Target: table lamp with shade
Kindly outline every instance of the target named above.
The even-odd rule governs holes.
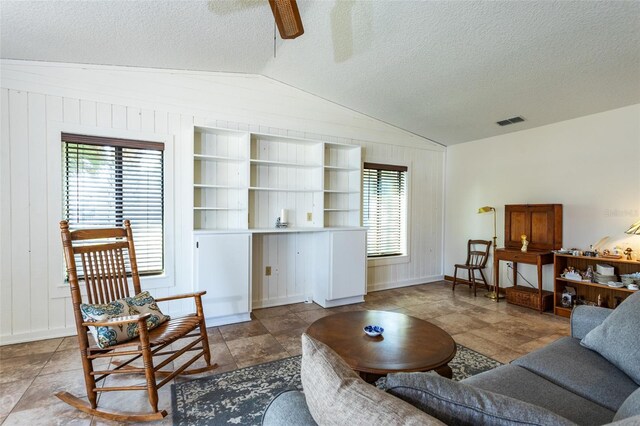
[[[629,229],[625,231],[626,234],[633,235],[640,235],[640,220],[639,220],[634,223],[633,223]],[[640,257],[636,260],[640,262]]]
[[[479,214],[492,212],[494,221],[493,228],[493,242],[492,251],[493,257],[495,260],[495,253],[497,246],[497,233],[496,224],[496,208],[489,206],[485,206],[479,208],[477,212]],[[490,292],[485,294],[484,296],[496,301],[500,299],[504,298],[504,296],[500,296],[495,290],[496,277],[495,276],[496,272],[494,267],[492,273],[492,283],[494,290]]]

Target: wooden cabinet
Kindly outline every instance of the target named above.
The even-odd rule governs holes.
[[[505,247],[508,249],[520,249],[522,245],[521,239],[521,235],[526,235],[529,242],[528,250],[556,250],[561,248],[562,244],[562,204],[523,204],[521,205],[505,205]]]
[[[606,264],[614,267],[615,273],[618,277],[622,274],[628,274],[640,271],[640,262],[620,259],[619,260],[613,259],[555,254],[554,261],[554,271],[555,275],[554,284],[554,314],[566,317],[570,316],[572,308],[563,307],[561,303],[562,294],[567,286],[575,288],[577,296],[581,296],[588,302],[596,302],[599,294],[603,300],[606,307],[614,308],[615,297],[623,300],[631,294],[635,292],[624,287],[620,288],[613,288],[602,284],[572,280],[561,277],[564,270],[570,266],[578,270],[584,271],[590,266],[596,271],[596,264]]]

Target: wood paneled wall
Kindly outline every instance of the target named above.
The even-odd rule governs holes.
[[[193,122],[225,128],[309,138],[332,142],[359,144],[363,147],[363,161],[408,164],[410,184],[409,256],[400,263],[368,267],[369,290],[421,283],[440,278],[442,274],[443,197],[444,149],[432,142],[264,77],[254,76],[60,64],[22,61],[2,61],[1,78],[0,207],[0,344],[4,344],[74,334],[70,300],[63,278],[63,260],[60,246],[58,223],[61,218],[61,153],[59,133],[65,131],[164,141],[168,146],[166,173],[168,192],[166,226],[168,271],[166,276],[143,284],[157,296],[192,290],[193,283],[192,234],[193,224]],[[179,303],[165,308],[175,316],[189,307]],[[271,301],[301,289],[278,289],[283,294],[268,294]],[[264,244],[282,244],[276,239],[267,238]]]

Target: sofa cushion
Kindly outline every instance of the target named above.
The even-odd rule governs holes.
[[[613,311],[612,309],[594,306],[584,305],[579,305],[572,310],[570,319],[571,331],[571,336],[575,338],[582,339],[591,331],[602,323]]]
[[[614,417],[614,421],[622,420],[628,418],[635,416],[640,416],[640,388],[635,391],[625,400],[616,413]]]
[[[464,425],[514,425],[575,425],[574,423],[544,408],[540,407],[502,395],[442,377],[432,371],[431,373],[395,373],[387,376],[386,386],[388,392],[410,403],[447,424]]]
[[[512,364],[502,366],[479,374],[466,379],[460,382],[507,396],[545,408],[569,420],[581,425],[601,425],[612,421],[615,413],[591,401],[581,397],[521,367]]]
[[[602,323],[587,334],[582,341],[582,345],[597,352],[619,368],[640,385],[640,340],[640,297],[640,291],[628,296]]]
[[[351,426],[392,425],[443,425],[439,421],[407,403],[363,381],[334,351],[324,344],[312,338],[305,333],[302,337],[302,352],[301,379],[308,408],[315,421],[322,425],[347,425]]]
[[[623,402],[638,386],[623,372],[597,353],[580,345],[580,340],[569,337],[565,337],[513,361],[512,363],[525,368],[565,389],[605,407],[614,412],[618,409]]]
[[[297,390],[287,390],[276,396],[270,403],[263,414],[262,421],[262,426],[317,426],[308,409],[304,394]]]

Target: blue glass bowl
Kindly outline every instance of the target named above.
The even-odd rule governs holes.
[[[381,327],[377,325],[368,325],[363,328],[363,329],[365,333],[369,336],[374,337],[379,336],[384,332],[384,328]]]

